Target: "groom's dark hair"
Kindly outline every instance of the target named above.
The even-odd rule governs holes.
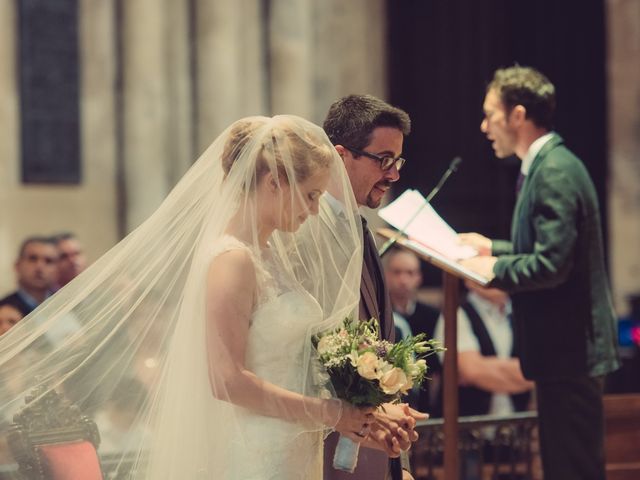
[[[374,129],[380,127],[389,127],[399,129],[406,137],[411,131],[411,122],[409,116],[406,112],[370,95],[357,95],[353,94],[342,98],[332,104],[323,125],[325,131],[333,145],[344,145],[358,149],[364,149],[371,141],[371,135]]]

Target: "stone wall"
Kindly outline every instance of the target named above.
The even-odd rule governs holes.
[[[86,245],[90,257],[94,259],[117,241],[116,195],[115,182],[116,168],[114,122],[114,28],[111,2],[102,0],[81,0],[80,5],[81,24],[79,29],[81,73],[81,133],[83,182],[79,185],[68,186],[56,185],[23,185],[20,180],[19,93],[16,68],[17,28],[15,2],[0,1],[0,105],[0,218],[0,295],[15,287],[13,265],[19,244],[24,237],[34,234],[50,234],[67,230],[75,231]]]
[[[364,92],[385,97],[385,0],[144,0],[79,0],[81,82],[82,184],[73,186],[23,185],[20,180],[19,105],[15,51],[17,39],[16,2],[0,1],[0,210],[0,295],[14,287],[13,263],[19,243],[25,236],[68,230],[78,233],[91,259],[95,259],[152,213],[194,160],[227,125],[244,115],[294,113],[320,123],[333,100],[350,92]]]

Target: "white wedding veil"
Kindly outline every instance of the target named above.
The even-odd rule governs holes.
[[[107,478],[174,479],[233,479],[239,462],[253,462],[266,472],[278,470],[272,463],[286,459],[260,454],[262,436],[274,431],[273,441],[296,457],[296,441],[310,432],[319,436],[339,419],[328,409],[330,393],[315,360],[311,335],[335,326],[357,310],[362,260],[362,230],[356,203],[342,161],[321,128],[296,116],[250,117],[235,122],[216,139],[180,181],[154,214],[67,286],[60,290],[0,339],[0,461],[5,469],[17,461],[8,435],[27,398],[32,406],[54,392],[96,423],[101,440],[97,451]]]

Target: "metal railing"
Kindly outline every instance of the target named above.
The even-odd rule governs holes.
[[[459,418],[459,437],[458,442],[460,480],[533,480],[539,477],[537,435],[537,412],[530,411],[504,416],[475,416]],[[410,455],[414,477],[418,480],[438,480],[443,478],[444,436],[444,419],[430,419],[418,423],[416,428],[421,437],[412,447]]]

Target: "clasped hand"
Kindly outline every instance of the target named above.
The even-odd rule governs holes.
[[[399,456],[402,450],[408,450],[419,437],[415,429],[417,421],[428,418],[427,414],[419,412],[405,404],[385,404],[375,409],[371,407],[356,407],[346,402],[342,402],[342,411],[339,420],[334,429],[343,435],[367,447],[384,451],[387,455],[394,458]]]
[[[371,424],[370,431],[365,446],[382,450],[389,456],[394,458],[399,456],[402,450],[408,450],[411,446],[420,437],[415,430],[416,422],[428,418],[428,415],[420,412],[410,407],[406,404],[385,404],[376,410],[373,414],[375,421]]]

